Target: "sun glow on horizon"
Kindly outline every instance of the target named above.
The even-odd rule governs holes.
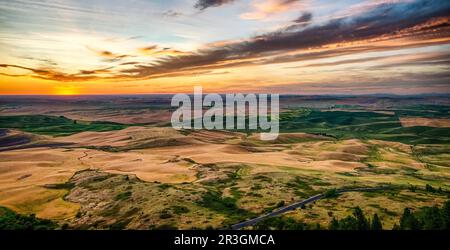
[[[64,96],[75,95],[79,95],[80,93],[76,87],[70,86],[59,86],[55,88],[54,95],[60,95]]]

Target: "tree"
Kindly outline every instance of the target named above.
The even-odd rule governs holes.
[[[445,229],[445,223],[443,218],[441,215],[441,210],[436,206],[432,207],[426,207],[421,210],[418,214],[420,223],[422,225],[422,229],[427,230],[441,230]]]
[[[334,216],[330,222],[329,226],[329,230],[339,230],[340,228],[340,224],[338,220],[337,220]]]
[[[432,185],[426,184],[425,188],[427,192],[432,192],[433,194],[436,190],[431,186]]]
[[[382,224],[377,214],[375,213],[371,222],[371,230],[382,230]]]
[[[357,219],[353,216],[348,216],[343,219],[339,221],[339,230],[361,230],[358,224],[358,223]]]
[[[363,211],[359,207],[355,207],[352,215],[350,215],[340,220],[337,219],[333,217],[331,221],[330,220],[329,229],[332,230],[369,230],[370,228],[369,222],[364,215]]]
[[[410,209],[409,208],[405,208],[402,216],[400,220],[400,229],[403,230],[421,230],[419,222],[416,217],[412,214]]]
[[[16,213],[9,209],[4,207],[0,207],[0,230],[51,230],[57,228],[57,224],[49,220],[36,218],[34,214],[28,215],[21,215]]]
[[[324,194],[324,197],[327,198],[334,198],[338,196],[339,194],[336,189],[329,189],[331,190],[327,190]]]
[[[445,229],[450,230],[450,200],[444,204],[444,205],[441,211],[441,215],[443,219],[445,225]]]
[[[369,230],[369,225],[368,221],[365,217],[363,212],[360,207],[355,207],[353,214],[353,215],[356,219],[357,223],[357,229],[360,230]]]

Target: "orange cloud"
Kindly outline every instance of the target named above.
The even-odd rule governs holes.
[[[106,50],[100,50],[87,46],[86,46],[88,49],[104,59],[104,60],[114,62],[112,61],[117,61],[124,58],[128,57],[131,55],[120,54],[116,54],[110,51]]]
[[[252,20],[257,20],[264,19],[274,14],[285,12],[291,10],[294,6],[299,4],[300,0],[266,0],[262,1],[255,1],[252,3],[253,11],[244,13],[239,16],[243,19]]]
[[[179,50],[168,48],[160,48],[159,46],[155,45],[151,45],[146,47],[140,48],[139,47],[138,52],[144,55],[151,56],[175,56],[184,55],[188,53]]]

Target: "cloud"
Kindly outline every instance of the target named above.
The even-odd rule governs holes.
[[[151,56],[175,56],[184,55],[188,53],[182,51],[166,47],[165,48],[161,48],[157,45],[150,45],[150,46],[139,48],[138,51],[139,52],[144,55]]]
[[[125,62],[123,63],[118,64],[120,65],[135,65],[141,63],[139,62]]]
[[[217,7],[222,5],[229,4],[235,1],[236,0],[198,0],[194,6],[194,8],[201,10],[204,10],[211,7]]]
[[[20,56],[18,57],[24,59],[29,60],[36,61],[44,64],[50,66],[56,66],[57,64],[57,63],[50,59],[40,58],[33,57],[29,56]]]
[[[369,11],[372,11],[383,6],[387,6],[402,3],[411,3],[415,1],[416,0],[372,0],[370,1],[363,1],[359,3],[353,5],[341,12],[337,13],[337,16],[342,18],[343,17],[348,17],[362,14]]]
[[[310,27],[296,31],[295,26],[287,31],[285,29],[257,36],[247,40],[230,43],[226,43],[222,46],[210,47],[191,54],[159,60],[153,65],[140,65],[134,68],[125,70],[124,73],[132,77],[143,78],[175,71],[222,67],[239,64],[252,64],[251,59],[267,56],[277,55],[281,52],[285,52],[301,50],[318,49],[328,46],[340,47],[343,51],[348,46],[359,43],[369,44],[378,41],[388,41],[392,39],[399,39],[414,38],[420,43],[424,43],[429,39],[433,43],[440,43],[439,39],[432,40],[441,37],[447,38],[446,43],[450,37],[450,25],[448,13],[450,12],[450,3],[443,3],[439,1],[419,1],[415,3],[403,3],[387,4],[380,8],[375,9],[358,17],[335,19],[324,25]],[[324,57],[329,56],[325,52]]]
[[[244,13],[239,16],[243,19],[252,20],[258,20],[267,18],[269,16],[287,11],[291,11],[293,6],[299,4],[300,0],[262,0],[256,0],[252,3],[253,11]]]
[[[69,74],[50,69],[45,69],[26,67],[18,65],[6,64],[0,64],[0,68],[14,68],[23,70],[30,71],[35,74],[30,75],[25,75],[37,78],[48,80],[53,80],[65,82],[76,81],[84,81],[97,79],[100,77],[93,75],[89,75],[96,73],[90,70],[88,71],[81,70],[82,73],[78,74]],[[14,76],[15,75],[11,75],[2,73],[5,75]],[[21,75],[19,76],[26,76]]]
[[[294,23],[290,25],[286,27],[285,26],[285,31],[290,31],[295,30],[306,27],[307,26],[311,24],[311,21],[313,17],[312,13],[308,12],[304,12],[303,14],[296,19],[291,22]]]
[[[294,23],[298,24],[305,25],[305,26],[309,24],[312,19],[312,13],[308,12],[306,12],[301,15],[301,16],[294,20]]]
[[[111,71],[109,71],[115,67],[106,67],[106,68],[91,70],[80,70],[78,74],[79,75],[71,75],[73,76],[90,75],[100,74],[104,74],[111,73]]]
[[[299,94],[318,95],[329,94],[334,95],[341,94],[345,95],[366,94],[372,94],[376,93],[381,94],[391,94],[395,93],[400,94],[406,94],[429,93],[433,92],[438,93],[448,93],[450,89],[447,83],[450,79],[448,74],[431,74],[413,74],[409,75],[405,74],[400,74],[381,83],[378,79],[371,79],[363,81],[341,82],[334,81],[333,83],[327,82],[317,82],[312,84],[306,83],[297,83],[293,82],[284,84],[275,84],[270,86],[257,88],[247,90],[250,92],[273,92],[283,94]]]
[[[111,62],[115,62],[127,57],[130,57],[130,55],[120,54],[116,54],[110,51],[106,50],[99,50],[88,46],[85,47],[99,56],[103,58],[104,61]]]
[[[378,61],[388,59],[396,62],[384,62],[383,64],[375,66],[371,66],[372,69],[387,68],[391,68],[400,66],[414,66],[435,65],[450,66],[450,53],[424,53],[412,56],[408,54],[399,55],[395,55],[375,56],[352,59],[337,60],[337,61],[321,63],[316,63],[304,65],[303,66],[291,67],[289,68],[314,67],[329,67],[350,64],[358,64],[368,62]]]
[[[162,15],[166,17],[178,17],[183,15],[183,13],[172,10],[168,10],[162,13]]]
[[[406,58],[402,60],[390,62],[380,65],[373,67],[373,69],[387,69],[396,67],[415,66],[420,66],[420,67],[429,65],[434,66],[445,67],[448,71],[450,68],[450,53],[431,53],[427,54],[418,54],[411,58]]]
[[[141,53],[152,55],[166,55],[157,57],[149,63],[130,64],[129,68],[117,70],[106,78],[129,79],[153,79],[151,78],[191,75],[213,69],[224,69],[241,66],[292,62],[374,51],[381,51],[442,44],[448,44],[450,40],[450,2],[420,0],[413,3],[396,3],[383,4],[360,15],[334,19],[325,24],[305,27],[302,23],[294,23],[289,27],[243,40],[231,41],[211,44],[197,51],[180,53],[170,48],[161,48],[155,45],[151,45],[140,49]],[[78,74],[70,75],[52,71],[30,68],[34,76],[53,80],[85,80],[87,76]],[[125,55],[118,55],[108,51],[100,50],[97,54],[106,58],[115,58]],[[105,78],[92,73],[89,77]],[[352,63],[352,61],[345,61],[342,63]],[[304,19],[309,20],[307,15]]]

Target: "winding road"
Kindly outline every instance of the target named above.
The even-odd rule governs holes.
[[[323,192],[322,194],[318,194],[310,197],[304,200],[288,205],[277,210],[249,220],[235,224],[231,226],[232,229],[237,230],[250,226],[254,225],[259,222],[265,219],[279,215],[296,209],[302,206],[318,200],[324,198],[326,196]],[[353,188],[336,190],[336,193],[339,194],[349,192],[366,192],[383,190],[392,188],[394,187],[382,186],[384,187],[362,188]]]

